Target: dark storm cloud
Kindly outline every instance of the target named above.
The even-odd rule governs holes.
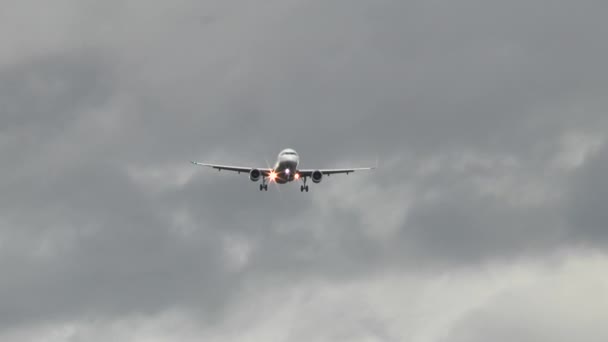
[[[577,171],[573,176],[572,189],[565,206],[564,210],[568,215],[570,225],[574,228],[571,233],[572,237],[582,240],[584,242],[592,244],[598,243],[606,245],[608,237],[608,214],[604,207],[608,200],[608,183],[604,180],[608,171],[608,146],[604,146],[603,148],[589,159],[582,169]]]
[[[602,178],[605,168],[605,153],[583,164],[574,176],[550,165],[559,152],[559,139],[572,131],[604,136],[606,129],[605,103],[607,46],[601,43],[608,32],[604,2],[518,1],[500,4],[483,2],[310,1],[242,8],[212,3],[207,7],[184,1],[170,11],[155,3],[145,8],[85,8],[75,25],[83,37],[59,53],[24,56],[22,61],[0,67],[0,150],[5,162],[1,177],[0,272],[9,280],[0,284],[0,320],[3,325],[97,313],[108,316],[134,312],[158,312],[174,307],[196,308],[213,315],[234,298],[241,285],[268,276],[279,276],[287,284],[308,277],[326,278],[363,277],[388,267],[424,272],[418,265],[467,265],[494,258],[508,258],[525,253],[542,253],[583,240],[591,244],[602,234]],[[370,175],[354,175],[337,190],[362,199],[348,203],[338,196],[323,207],[319,204],[330,192],[333,176],[304,197],[291,186],[260,195],[247,177],[190,168],[186,160],[200,157],[214,162],[262,164],[287,145],[301,152],[304,167],[370,164],[378,157],[388,166]],[[370,228],[361,217],[395,204],[406,216],[387,239],[369,237],[388,223],[380,216]],[[250,250],[245,268],[234,271],[228,266],[225,244],[229,238],[243,239]],[[539,199],[517,204],[517,195],[539,188]],[[439,169],[428,171],[420,166],[438,159]],[[174,179],[182,173],[194,176],[177,186]],[[572,179],[571,190],[561,192],[559,187]],[[543,193],[558,188],[557,200]],[[410,190],[388,196],[393,188]],[[468,155],[475,161],[459,168]],[[359,186],[373,195],[348,188]]]
[[[102,60],[97,61],[93,53],[79,55],[72,53],[64,55],[47,56],[31,60],[1,71],[0,76],[2,80],[0,101],[4,104],[2,122],[4,131],[14,130],[24,126],[43,125],[53,133],[49,122],[59,125],[75,119],[79,114],[78,110],[87,107],[99,107],[108,97],[111,86],[108,82],[108,77],[104,74]]]

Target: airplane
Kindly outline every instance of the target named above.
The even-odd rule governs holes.
[[[308,177],[316,184],[320,183],[324,175],[329,176],[333,174],[349,174],[357,171],[372,170],[376,167],[340,169],[298,169],[300,159],[298,153],[293,149],[289,148],[281,151],[273,168],[260,168],[233,166],[213,164],[191,161],[194,165],[209,167],[220,171],[225,170],[239,173],[248,173],[251,181],[257,182],[261,179],[262,183],[258,186],[260,191],[268,191],[268,183],[284,184],[300,180],[304,183],[300,186],[300,192],[308,192],[310,187],[306,184]]]

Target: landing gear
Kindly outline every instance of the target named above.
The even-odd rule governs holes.
[[[259,190],[262,191],[268,191],[268,184],[264,181],[263,180],[262,184],[259,185]]]
[[[309,188],[307,184],[306,186],[306,177],[302,178],[304,184],[300,187],[301,192],[309,192]]]

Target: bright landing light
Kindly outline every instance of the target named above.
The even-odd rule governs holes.
[[[300,178],[300,176],[297,172],[294,176],[294,177],[296,180]]]
[[[269,178],[272,182],[273,181],[277,178],[277,176],[276,172],[272,171],[269,174]]]

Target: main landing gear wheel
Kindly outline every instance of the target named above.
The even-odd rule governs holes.
[[[302,193],[303,192],[305,191],[307,192],[309,191],[309,187],[306,184],[306,179],[307,181],[306,177],[302,177],[303,185],[302,184],[300,189]]]
[[[259,190],[262,191],[268,191],[268,185],[266,184],[260,184],[259,186]]]

